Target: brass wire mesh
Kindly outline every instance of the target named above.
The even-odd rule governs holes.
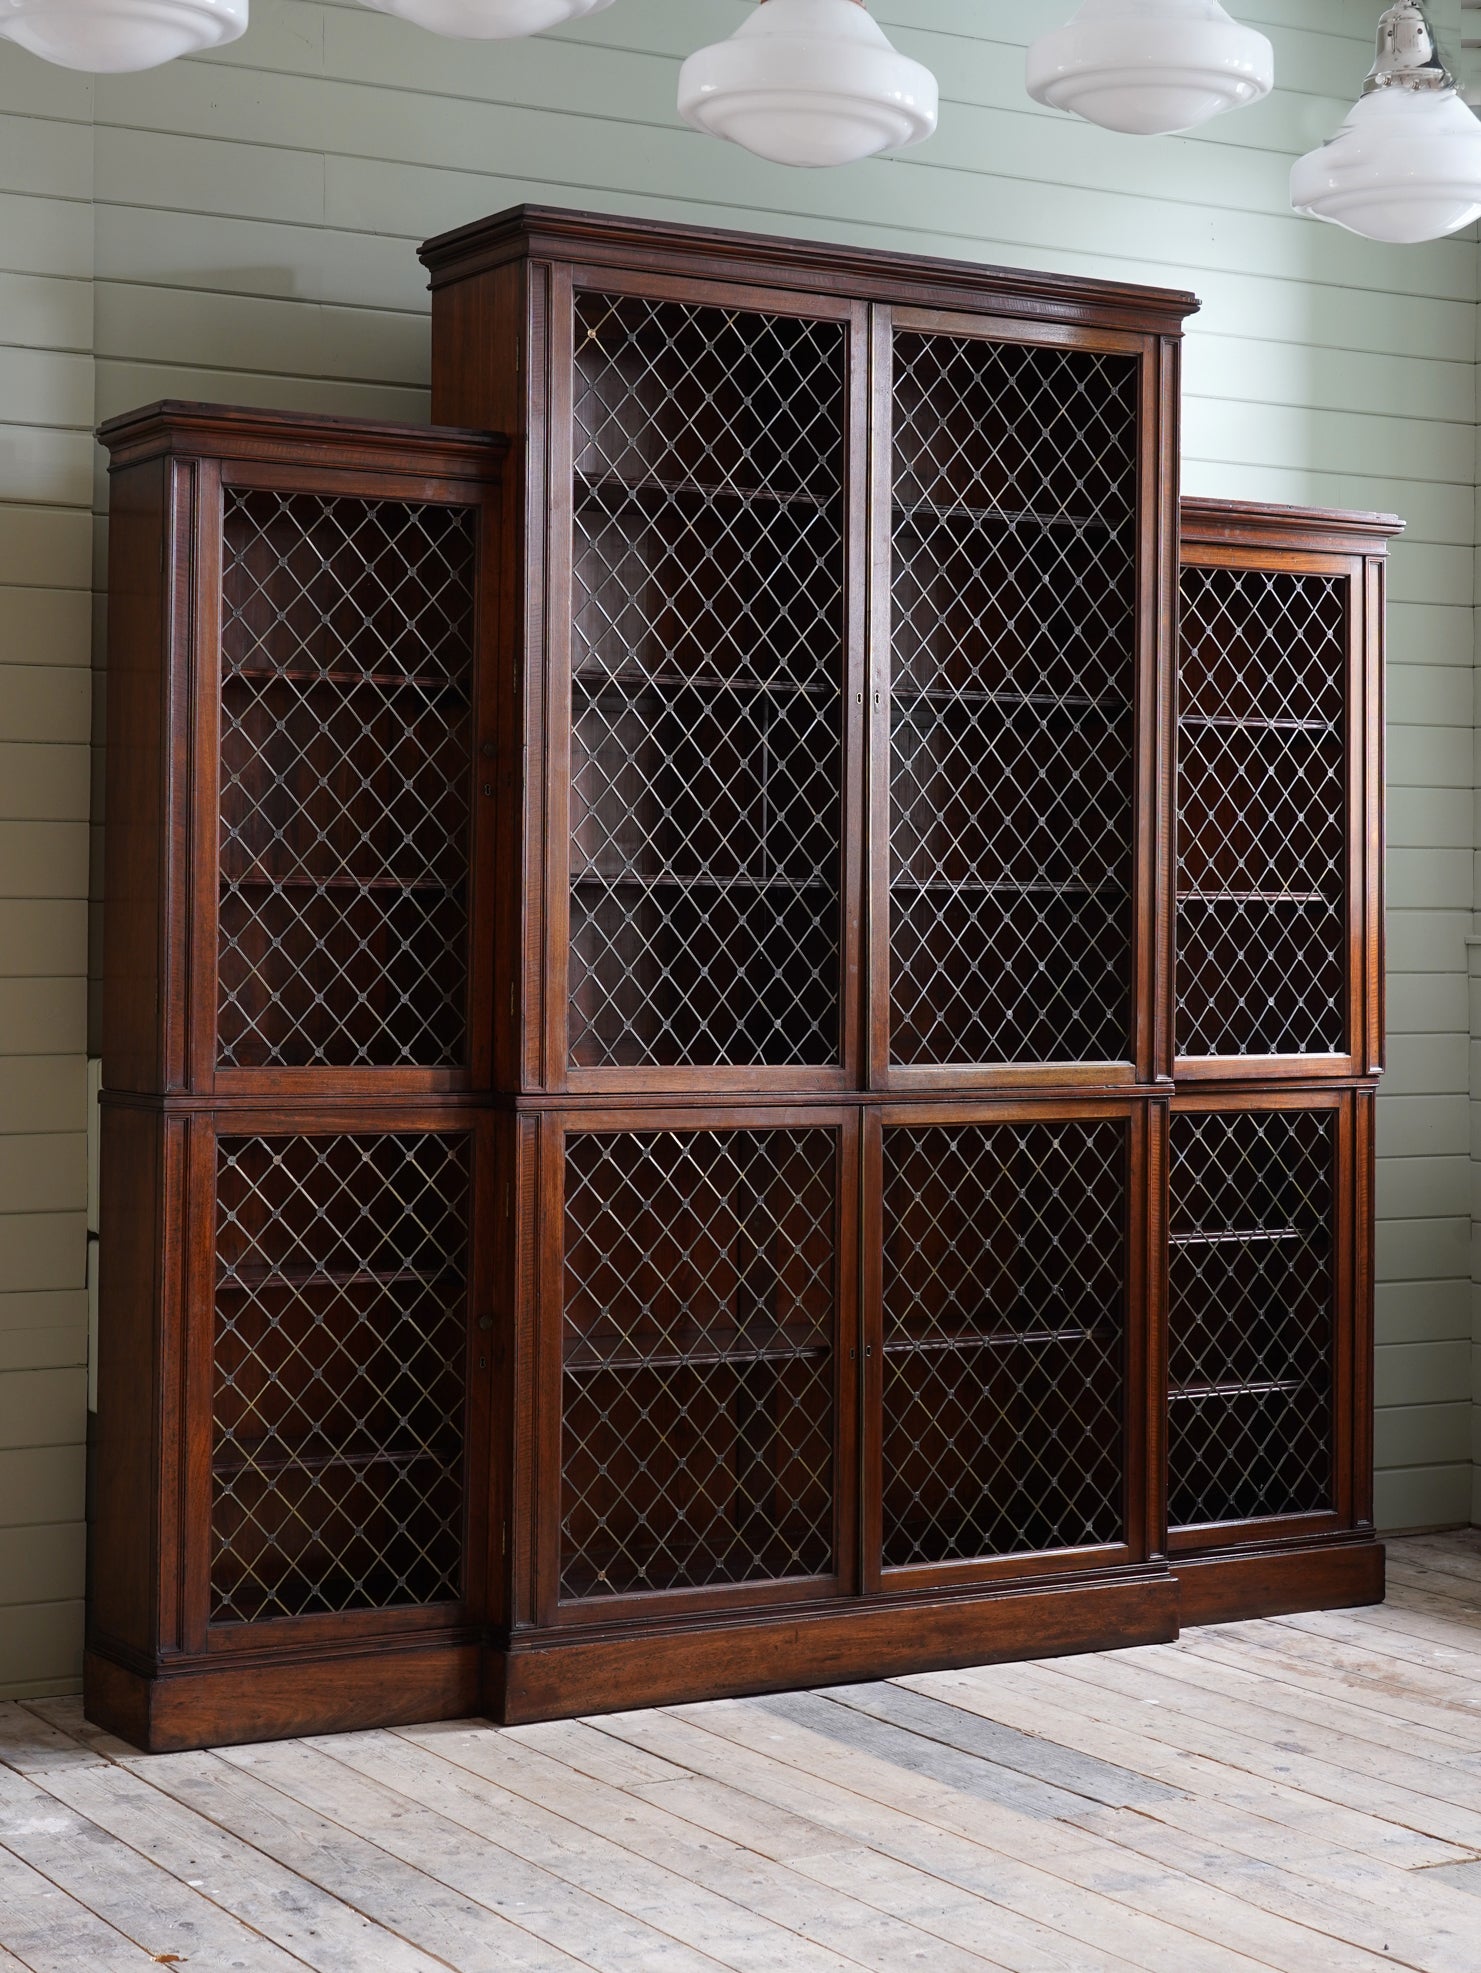
[[[220,740],[219,1063],[233,1067],[454,1065],[464,1058],[466,1022],[470,741],[475,536],[472,511],[463,507],[229,488],[225,492]]]
[[[1138,370],[1129,356],[899,332],[894,357],[890,892],[891,1060],[903,1064],[1124,1060],[1131,1054],[1130,972],[1136,580]]]
[[[462,1482],[470,1142],[463,1132],[362,1135],[224,1136],[218,1140],[213,1399],[211,1614],[217,1624],[428,1603],[458,1598],[462,1567]]]
[[[1346,1046],[1345,602],[1341,578],[1289,572],[1192,567],[1183,570],[1179,706],[1176,1045],[1181,1057],[1340,1053]]]
[[[888,1128],[884,1132],[883,1563],[888,1568],[1108,1543],[1124,1539],[1124,1350],[1127,1254],[1127,1132],[1122,1121]]]
[[[1169,1303],[1169,1521],[1179,1527],[1315,1511],[1332,1506],[1333,1213],[1335,1118],[1331,1112],[1175,1112],[1171,1120]]]
[[[844,325],[641,298],[579,293],[576,307],[569,1056],[579,1066],[813,1065],[838,1061],[845,540],[846,343]]]
[[[563,1359],[561,1596],[566,1600],[827,1574],[833,1569],[833,1501],[836,1136],[826,1129],[574,1133],[567,1139]]]

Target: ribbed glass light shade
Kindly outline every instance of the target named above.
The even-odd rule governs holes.
[[[929,69],[897,52],[860,0],[763,0],[729,40],[699,50],[682,65],[677,102],[687,123],[779,163],[805,167],[840,165],[923,140],[936,129],[939,87]]]
[[[1166,134],[1192,128],[1223,112],[1258,100],[1270,92],[1274,78],[1273,50],[1266,36],[1232,19],[1218,0],[1086,0],[1069,23],[1038,38],[1027,51],[1027,89],[1035,99],[1114,130],[1139,135]]]
[[[218,47],[239,38],[248,24],[248,0],[0,0],[0,34],[45,60],[70,69],[102,73],[125,72],[152,68],[182,56]]]
[[[381,12],[394,14],[439,35],[462,39],[503,39],[531,36],[599,11],[611,4],[611,0],[363,0],[366,4]]]

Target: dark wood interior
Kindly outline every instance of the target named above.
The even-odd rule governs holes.
[[[1382,518],[1183,502],[1180,571],[1175,446],[1182,295],[522,209],[432,244],[434,426],[426,431],[169,404],[113,421],[103,1327],[88,1686],[92,1717],[157,1749],[485,1709],[505,1721],[1166,1638],[1179,1621],[1381,1590],[1371,1517],[1372,1083],[1381,1066]]]

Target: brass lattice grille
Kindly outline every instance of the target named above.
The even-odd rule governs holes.
[[[1176,1527],[1314,1511],[1332,1506],[1331,1398],[1334,1117],[1333,1112],[1174,1113],[1171,1124],[1169,1330],[1169,1520]]]
[[[1121,355],[901,333],[895,339],[890,898],[892,1060],[904,1064],[1127,1059],[1130,1053],[1132,752],[1135,658],[1138,366]]]
[[[586,292],[576,302],[569,1048],[572,1062],[582,1066],[827,1064],[838,1060],[846,341],[843,325]]]
[[[244,1621],[444,1601],[459,1596],[462,1561],[462,1480],[470,1146],[466,1134],[223,1136],[217,1146],[217,1182],[211,1603],[214,1622]]]
[[[572,1134],[566,1164],[561,1591],[567,1599],[830,1573],[833,1566],[833,1394],[836,1138],[828,1129]]]
[[[1346,1046],[1344,738],[1345,584],[1337,577],[1212,567],[1183,570],[1179,713],[1177,1051],[1184,1057],[1343,1052]]]
[[[465,1029],[474,530],[469,508],[228,488],[225,497],[222,647],[218,1060],[235,1067],[449,1065],[463,1060]]]
[[[1124,1340],[1126,1297],[1127,1134],[1122,1121],[886,1129],[884,1135],[883,1565],[894,1567],[1115,1542],[1124,1538]]]

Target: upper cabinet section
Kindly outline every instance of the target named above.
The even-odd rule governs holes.
[[[513,1084],[531,1091],[761,1093],[1149,1081],[1171,1056],[1154,1000],[1170,954],[1169,879],[1156,773],[1158,696],[1170,684],[1174,627],[1178,341],[1191,296],[798,243],[522,208],[424,247],[433,285],[434,417],[523,436],[505,589],[523,600],[522,639],[509,639],[504,762],[517,764],[507,839],[521,843],[523,881],[504,918],[518,1018],[499,1057]]]
[[[499,441],[168,404],[104,427],[113,454],[109,840],[126,848],[108,875],[109,1087],[284,1090],[363,1077],[365,1087],[445,1089],[488,1081],[488,968],[479,934],[491,833],[478,814],[483,795],[475,774],[485,722],[478,653],[491,630]],[[145,855],[141,818],[177,806]],[[156,975],[154,996],[141,996],[136,968]],[[161,778],[188,757],[192,773]]]
[[[1381,786],[1383,573],[1387,542],[1402,524],[1383,515],[1340,515],[1191,500],[1184,503],[1177,728],[1175,1039],[1179,1080],[1269,1074],[1274,1068],[1350,1077],[1381,1068]]]

